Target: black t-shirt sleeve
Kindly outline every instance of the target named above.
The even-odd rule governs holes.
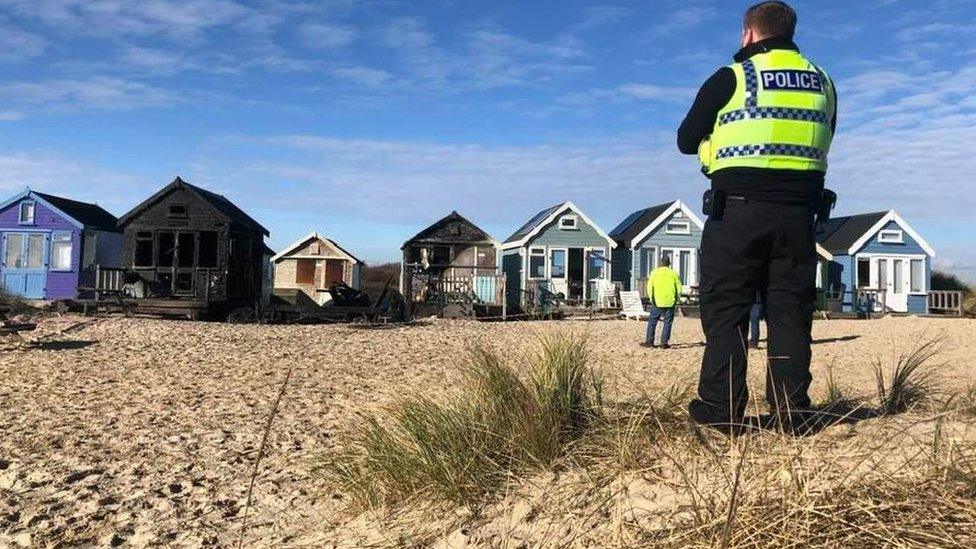
[[[697,154],[698,147],[701,141],[711,134],[718,113],[728,102],[734,93],[736,84],[735,74],[730,67],[723,67],[716,71],[701,87],[694,102],[678,130],[677,135],[677,144],[680,151],[684,154]]]

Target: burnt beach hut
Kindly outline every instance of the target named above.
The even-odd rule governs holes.
[[[400,289],[415,316],[435,314],[449,317],[504,316],[504,279],[498,272],[498,257],[499,243],[483,230],[457,212],[453,211],[407,240],[402,246]]]
[[[130,285],[136,282],[139,289],[134,297],[137,311],[179,314],[194,318],[204,314],[224,315],[236,308],[254,307],[265,296],[267,249],[264,240],[270,232],[224,196],[191,184],[178,177],[120,218],[119,227],[123,232],[122,262]]]

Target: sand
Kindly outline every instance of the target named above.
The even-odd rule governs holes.
[[[589,336],[593,364],[607,376],[607,396],[613,400],[695,379],[703,348],[698,320],[677,318],[671,351],[639,348],[645,324],[629,321],[491,323],[428,321],[411,326],[375,329],[347,326],[250,326],[142,319],[61,317],[44,320],[27,338],[33,345],[0,349],[0,546],[236,546],[250,475],[270,409],[288,368],[294,369],[272,429],[256,481],[246,546],[358,545],[367,541],[370,519],[349,517],[343,496],[327,485],[317,467],[362,413],[376,410],[399,396],[419,392],[438,395],[455,389],[465,346],[478,339],[496,347],[512,361],[532,346],[534,333],[569,329]],[[976,380],[976,320],[889,318],[871,321],[816,321],[812,394],[822,394],[826,369],[831,366],[840,385],[855,394],[870,396],[874,389],[873,360],[888,362],[924,337],[943,337],[939,378],[946,388],[962,388]],[[502,545],[488,523],[478,543],[455,531],[438,540],[443,546]],[[535,505],[530,498],[510,501],[506,515],[515,516]],[[762,368],[750,371],[753,386],[762,387]],[[753,364],[763,364],[764,351],[752,351]],[[373,538],[371,544],[396,544],[389,539]]]

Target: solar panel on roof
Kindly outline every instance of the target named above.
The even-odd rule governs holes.
[[[534,216],[526,223],[517,230],[508,240],[509,241],[518,240],[530,232],[536,226],[540,223],[554,211],[562,205],[557,205],[541,211]]]
[[[618,236],[622,233],[641,217],[649,209],[643,209],[632,213],[609,233],[609,236],[613,237]]]

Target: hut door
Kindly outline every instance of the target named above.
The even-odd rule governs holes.
[[[3,286],[7,291],[26,298],[35,299],[41,299],[45,297],[45,289],[47,276],[46,263],[48,237],[45,233],[35,232],[26,232],[20,233],[8,232],[3,234]]]
[[[584,286],[585,282],[584,261],[585,254],[583,248],[570,248],[568,252],[568,289],[567,298],[573,300],[582,300],[584,296]]]
[[[190,232],[178,232],[177,237],[173,283],[173,293],[177,295],[193,295],[194,291],[194,274],[196,243],[196,233]]]

